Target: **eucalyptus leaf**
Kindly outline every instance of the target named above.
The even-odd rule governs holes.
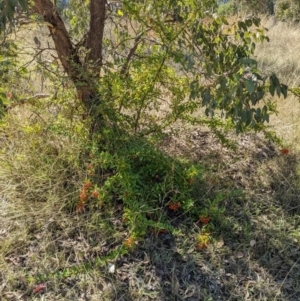
[[[275,92],[275,87],[272,82],[269,87],[269,91],[272,96],[274,96]]]
[[[287,96],[288,86],[283,84],[281,84],[281,92],[283,95],[285,99]]]
[[[246,88],[250,95],[251,94],[255,91],[255,86],[256,86],[255,82],[251,81],[253,80],[247,80],[246,78],[245,83]]]

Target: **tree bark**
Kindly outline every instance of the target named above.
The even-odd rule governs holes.
[[[34,0],[36,10],[43,18],[47,25],[54,43],[57,53],[64,70],[73,81],[76,82],[77,76],[75,70],[77,64],[77,68],[81,67],[80,66],[80,61],[78,55],[76,54],[70,38],[64,23],[56,11],[54,4],[49,0]],[[75,62],[75,66],[71,65]]]
[[[92,105],[97,97],[97,90],[94,84],[94,79],[99,77],[102,61],[102,43],[105,24],[105,6],[106,0],[91,0],[90,5],[90,27],[87,33],[87,38],[85,44],[84,44],[87,51],[87,63],[83,64],[81,61],[76,48],[72,43],[68,32],[64,23],[60,17],[53,3],[49,0],[33,0],[34,2],[36,11],[42,16],[48,27],[52,38],[60,61],[64,70],[76,86],[78,97],[85,105],[88,113],[90,112]]]
[[[92,67],[94,72],[98,73],[98,77],[100,74],[100,70],[102,63],[102,53],[103,37],[105,25],[106,0],[91,0],[90,5],[90,26],[89,31],[87,37],[85,48],[89,51],[88,55],[88,59],[93,65]]]

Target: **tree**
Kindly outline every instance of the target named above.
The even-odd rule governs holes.
[[[51,0],[33,0],[29,12],[41,23],[48,27],[63,71],[74,84],[81,107],[84,111],[84,123],[89,131],[88,142],[83,151],[83,165],[89,162],[87,174],[88,180],[82,187],[76,209],[80,212],[88,200],[97,199],[99,204],[109,204],[111,200],[123,200],[123,218],[138,235],[145,232],[148,226],[168,229],[166,224],[160,224],[161,218],[151,219],[146,212],[160,212],[156,208],[182,209],[199,214],[192,195],[192,185],[201,175],[201,167],[174,160],[154,148],[152,141],[177,121],[190,123],[194,125],[207,124],[217,136],[226,142],[226,130],[234,129],[239,133],[251,130],[264,132],[271,137],[267,127],[270,113],[276,112],[276,107],[271,97],[276,94],[286,96],[288,88],[279,82],[275,74],[265,75],[257,67],[257,63],[253,57],[256,43],[267,40],[263,30],[259,28],[260,20],[255,17],[229,24],[227,19],[214,14],[216,4],[214,0],[198,1],[193,0],[135,1],[127,0],[108,6],[105,0],[71,1],[59,12]],[[1,8],[2,27],[15,24],[13,16],[17,0],[6,0]],[[26,8],[24,0],[18,1]]]
[[[88,29],[72,30],[80,20],[76,18],[76,12],[70,13],[74,25],[66,25],[52,0],[34,0],[30,11],[38,13],[48,28],[64,71],[73,82],[76,88],[78,97],[85,106],[86,114],[91,116],[96,112],[92,118],[99,120],[106,117],[100,112],[107,101],[112,107],[111,98],[119,98],[118,102],[124,102],[117,91],[113,91],[112,81],[120,81],[119,89],[131,89],[140,82],[133,76],[138,69],[155,65],[146,81],[150,89],[145,88],[144,97],[136,107],[136,119],[140,118],[141,112],[153,106],[159,107],[156,99],[166,88],[177,101],[171,101],[172,114],[167,114],[166,124],[181,118],[203,106],[206,107],[206,116],[213,118],[202,121],[216,129],[218,124],[224,126],[225,119],[235,126],[237,132],[242,132],[249,128],[262,131],[264,122],[269,122],[269,112],[275,111],[273,103],[264,101],[266,92],[286,95],[287,87],[281,84],[273,73],[269,78],[271,84],[267,85],[267,78],[258,71],[256,61],[251,57],[255,48],[255,43],[267,39],[262,29],[251,30],[253,25],[259,27],[260,20],[256,18],[241,20],[230,26],[225,18],[213,15],[214,1],[173,1],[123,1],[116,11],[109,10],[105,0],[73,1],[66,5],[62,12],[73,5],[85,11],[88,20]],[[8,0],[2,3],[2,26],[6,25],[6,19],[13,22],[14,7],[18,4],[16,0]],[[175,87],[164,82],[163,77],[173,72],[169,79],[181,81],[182,91],[174,91]],[[103,32],[109,28],[114,30],[114,36],[110,41]],[[136,132],[139,119],[130,123]],[[263,108],[257,108],[257,104],[261,101],[265,102]],[[26,1],[20,0],[21,7],[26,8]],[[103,58],[104,52],[110,52],[109,56]],[[126,109],[134,109],[127,102]],[[222,113],[217,119],[215,115],[217,111]],[[198,122],[194,117],[193,122]],[[189,101],[185,100],[189,95]],[[130,119],[130,113],[126,117]]]

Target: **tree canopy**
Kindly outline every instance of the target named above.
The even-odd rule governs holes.
[[[192,0],[178,1],[123,1],[108,5],[106,0],[55,2],[48,0],[34,0],[28,7],[30,14],[37,13],[47,27],[52,38],[63,70],[76,86],[78,98],[82,101],[88,115],[95,114],[92,118],[99,120],[109,117],[104,111],[110,111],[114,123],[127,123],[133,131],[151,132],[159,125],[166,125],[182,118],[194,123],[206,123],[216,130],[220,126],[234,126],[237,133],[252,129],[259,131],[264,129],[264,124],[269,121],[269,114],[276,111],[274,104],[268,96],[280,95],[287,96],[287,87],[279,82],[275,74],[265,74],[259,70],[253,55],[256,43],[268,39],[260,25],[260,19],[256,17],[240,20],[230,25],[226,18],[214,14],[215,1],[196,1]],[[14,15],[18,6],[27,9],[26,0],[8,0],[1,3],[2,29],[9,23],[14,26]],[[152,110],[158,110],[162,103],[159,99],[166,101],[171,109],[159,122],[155,120]],[[193,112],[205,107],[205,116],[191,117]]]

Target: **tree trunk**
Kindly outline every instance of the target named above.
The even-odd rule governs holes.
[[[103,37],[105,24],[106,0],[91,0],[90,7],[90,26],[85,46],[88,51],[88,55],[87,59],[92,62],[93,66],[92,67],[94,74],[100,76],[100,71],[102,63],[102,51]]]
[[[53,3],[49,0],[34,0],[35,8],[38,13],[42,16],[48,27],[52,38],[60,61],[64,70],[76,86],[78,98],[84,103],[88,114],[90,113],[94,102],[99,101],[96,88],[94,82],[95,78],[99,78],[102,61],[102,43],[105,24],[105,6],[106,0],[90,0],[90,27],[86,35],[86,40],[84,44],[88,54],[86,59],[87,64],[82,63],[78,54],[78,49],[72,43],[64,22],[60,17]]]

